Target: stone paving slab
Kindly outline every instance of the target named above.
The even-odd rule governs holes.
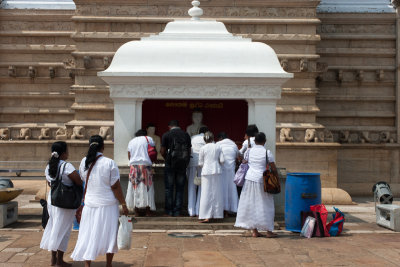
[[[194,238],[178,238],[169,236],[165,233],[132,233],[132,246],[130,250],[119,251],[115,256],[114,267],[141,266],[155,267],[164,266],[180,266],[184,267],[211,266],[280,266],[384,266],[399,266],[400,260],[400,235],[395,233],[374,234],[345,234],[339,237],[306,239],[292,233],[279,233],[278,238],[271,239],[250,237],[250,233],[246,231],[245,234],[228,236],[205,235]],[[50,252],[38,249],[42,234],[41,232],[2,232],[0,236],[0,266],[15,267],[40,267],[49,265]],[[69,258],[75,245],[78,233],[73,231],[65,257],[68,262],[72,262]],[[105,265],[105,256],[101,256],[93,263],[94,267]],[[83,262],[73,262],[73,266],[83,266]]]

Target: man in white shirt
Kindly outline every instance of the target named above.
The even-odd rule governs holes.
[[[188,210],[189,216],[197,216],[199,213],[200,196],[201,190],[201,186],[194,185],[194,177],[201,177],[201,168],[198,163],[200,149],[206,144],[204,140],[204,133],[210,130],[206,127],[200,127],[199,134],[192,136],[191,141],[192,146],[191,157],[187,171],[188,175]]]
[[[230,213],[236,213],[238,204],[238,195],[237,188],[233,181],[235,176],[236,159],[239,153],[238,147],[233,141],[229,139],[227,134],[224,132],[218,133],[218,140],[219,140],[216,144],[220,146],[224,155],[225,162],[222,167],[222,177],[224,200],[224,212],[226,217]]]

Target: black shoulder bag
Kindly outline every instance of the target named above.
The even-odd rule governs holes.
[[[64,185],[62,182],[62,175],[64,171],[66,163],[64,163],[60,166],[55,180],[51,182],[51,204],[56,207],[68,209],[77,209],[81,204],[83,193],[83,187],[75,184],[75,183],[71,186]],[[62,171],[60,171],[61,169],[62,167]]]

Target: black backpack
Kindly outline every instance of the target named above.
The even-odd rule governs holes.
[[[171,143],[169,150],[169,159],[170,167],[174,169],[186,169],[188,165],[190,160],[189,147],[187,143],[187,141],[184,134],[180,135],[182,136],[174,136]]]

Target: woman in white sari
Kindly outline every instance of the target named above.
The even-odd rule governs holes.
[[[241,193],[236,220],[235,227],[239,227],[252,230],[253,237],[259,237],[263,236],[257,231],[260,230],[267,231],[266,238],[277,237],[273,232],[274,226],[274,199],[272,195],[264,191],[263,180],[263,173],[266,169],[267,159],[268,156],[268,161],[271,165],[273,171],[276,172],[276,168],[274,162],[274,158],[271,152],[266,150],[264,146],[266,142],[266,137],[263,132],[255,134],[255,145],[250,149],[248,162],[249,168],[245,177],[245,182]]]
[[[97,256],[106,254],[106,267],[111,267],[114,254],[118,251],[117,244],[118,219],[119,215],[119,205],[121,203],[124,215],[128,215],[128,210],[122,192],[118,167],[112,159],[103,156],[104,146],[104,140],[100,135],[94,135],[89,140],[89,148],[87,156],[82,159],[80,166],[80,174],[83,181],[87,180],[88,169],[92,168],[90,174],[86,187],[86,193],[84,201],[85,205],[82,212],[78,239],[74,250],[71,257],[75,261],[85,261],[85,267],[90,267],[91,261],[96,259]]]
[[[199,157],[199,165],[202,166],[201,179],[201,187],[202,185],[200,200],[199,218],[202,223],[208,223],[211,218],[223,218],[224,204],[222,182],[221,174],[222,170],[221,164],[224,164],[224,157],[221,148],[213,142],[215,138],[211,132],[205,132],[204,139],[206,143],[200,150]]]
[[[65,251],[66,251],[76,210],[74,209],[67,209],[61,208],[51,205],[51,192],[49,192],[48,199],[48,205],[49,219],[45,228],[40,245],[40,248],[51,251],[52,253],[50,266],[70,266],[71,264],[64,262],[63,257]],[[45,170],[45,174],[47,181],[49,184],[56,179],[57,175],[61,176],[62,183],[68,186],[72,186],[73,184],[82,185],[82,182],[79,175],[72,164],[66,161],[68,158],[68,153],[67,144],[62,141],[54,142],[51,148],[52,154],[47,166]]]

